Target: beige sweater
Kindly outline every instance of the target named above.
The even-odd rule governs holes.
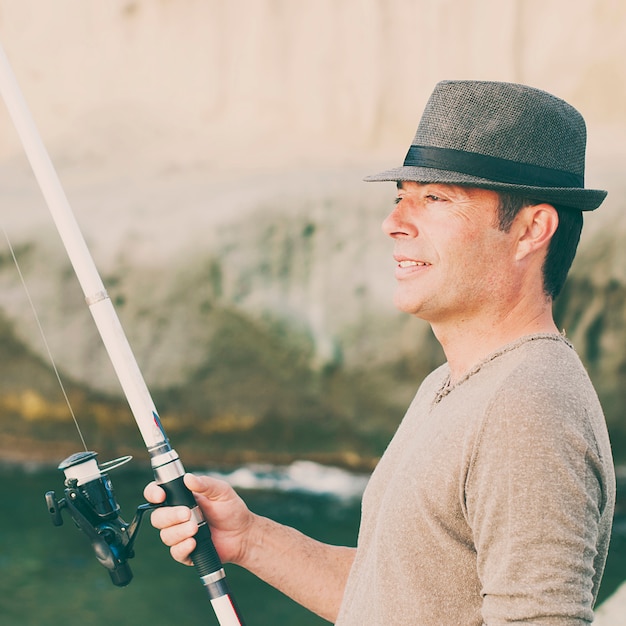
[[[424,381],[397,432],[373,474],[364,495],[357,553],[336,626],[469,626],[514,624],[573,625],[590,623],[608,549],[615,496],[615,482],[611,452],[603,413],[585,370],[571,345],[558,335],[537,335],[521,339],[493,354],[452,388],[447,388],[448,366],[441,366]]]

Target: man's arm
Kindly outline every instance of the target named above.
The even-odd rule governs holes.
[[[513,384],[499,392],[499,402],[493,404],[485,419],[466,484],[468,518],[473,530],[483,597],[483,617],[485,624],[518,623],[555,624],[590,624],[593,619],[593,608],[605,561],[613,509],[613,480],[608,437],[601,445],[597,437],[604,428],[599,414],[594,418],[589,406],[571,399],[583,385],[571,376],[569,381],[557,381],[546,388],[531,380],[530,390],[524,394],[519,393],[520,385]],[[546,372],[537,372],[536,377],[548,378]]]
[[[325,544],[304,535],[296,530],[251,512],[243,501],[226,482],[209,477],[186,474],[184,483],[192,491],[210,527],[214,544],[222,561],[240,565],[318,615],[332,622],[336,619],[342,599],[346,582],[356,549]],[[161,540],[169,547],[173,558],[181,563],[192,564],[189,555],[195,547],[194,536],[198,528],[187,507],[163,507],[152,512],[152,525],[161,531]],[[146,487],[144,494],[147,500],[154,503],[164,502],[165,494],[154,482]]]

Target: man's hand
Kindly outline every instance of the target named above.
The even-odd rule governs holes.
[[[254,516],[228,483],[211,477],[186,474],[184,478],[185,485],[192,491],[205,518],[209,524],[214,545],[222,562],[240,562],[244,556],[247,534],[252,526]],[[189,565],[193,564],[189,556],[196,546],[194,538],[198,527],[196,521],[192,518],[189,508],[181,506],[158,508],[151,513],[151,524],[160,531],[161,541],[170,548],[171,556],[177,561]],[[152,481],[144,490],[144,496],[148,502],[159,504],[165,501],[165,491]]]
[[[192,491],[210,528],[214,545],[222,562],[231,562],[242,566],[295,600],[329,621],[334,622],[337,616],[348,574],[356,551],[352,548],[326,545],[306,536],[296,530],[251,512],[243,501],[226,482],[206,476],[187,474],[184,478],[185,485]],[[163,543],[169,547],[173,558],[182,563],[191,565],[190,554],[194,549],[197,524],[187,507],[176,506],[159,508],[152,512],[152,525],[160,530]],[[144,490],[145,499],[156,505],[165,501],[165,492],[155,483],[150,483]]]

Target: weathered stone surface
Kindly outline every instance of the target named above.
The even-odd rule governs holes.
[[[356,414],[364,384],[370,400],[360,407],[362,423],[375,424],[382,437],[392,429],[423,375],[443,359],[427,325],[396,312],[390,303],[393,286],[391,248],[380,230],[380,221],[392,203],[394,185],[361,183],[364,171],[353,170],[290,172],[232,181],[181,175],[141,181],[139,185],[71,183],[68,188],[80,208],[78,217],[150,388],[166,400],[176,390],[177,410],[202,415],[230,410],[262,420],[277,412],[296,418],[305,397],[324,395],[327,382],[337,376],[365,376],[361,382],[343,380],[342,407],[335,400],[322,411],[345,416]],[[579,349],[601,394],[617,442],[621,442],[626,364],[626,289],[623,273],[623,221],[619,193],[604,208],[586,217],[589,225],[567,287],[556,306],[557,319]],[[101,393],[118,394],[118,385],[55,232],[33,190],[15,177],[4,181],[17,205],[26,207],[35,218],[15,220],[15,249],[58,366],[68,379]],[[2,308],[18,338],[43,360],[47,358],[15,268],[5,253],[0,269]],[[264,347],[274,356],[262,357]]]
[[[600,391],[615,433],[622,429],[626,365],[623,179],[626,93],[615,77],[626,53],[622,27],[626,7],[609,0],[573,5],[566,0],[509,2],[478,0],[457,4],[402,0],[294,3],[284,2],[175,3],[134,0],[41,3],[36,0],[0,0],[0,35],[151,389],[184,400],[195,394],[194,412],[236,403],[239,411],[275,412],[288,386],[291,396],[284,414],[297,411],[296,398],[326,396],[332,380],[334,395],[328,413],[377,413],[377,427],[398,417],[420,379],[442,356],[426,325],[399,315],[391,307],[392,262],[379,225],[392,200],[394,186],[361,184],[362,175],[400,161],[417,123],[418,113],[437,79],[478,78],[527,82],[566,98],[583,111],[590,129],[588,185],[611,190],[606,206],[590,216],[569,285],[556,306],[558,320],[577,345]],[[7,116],[0,111],[0,181],[3,223],[14,244],[57,363],[73,383],[106,394],[118,394],[118,386]],[[29,347],[33,371],[45,368],[46,354],[5,246],[0,249],[0,306],[15,341]],[[296,393],[292,376],[296,370],[309,378]],[[369,376],[352,380],[337,392],[337,376]],[[42,378],[28,373],[27,358],[19,372],[25,382]],[[273,358],[263,360],[258,346],[271,346]],[[370,395],[362,407],[356,400],[365,388]],[[10,353],[2,368],[11,368]]]

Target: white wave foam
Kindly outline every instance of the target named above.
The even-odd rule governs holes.
[[[236,488],[256,490],[269,490],[287,492],[296,492],[332,496],[342,499],[359,499],[362,495],[368,480],[370,476],[363,474],[356,474],[340,468],[322,465],[311,461],[299,460],[285,466],[279,466],[267,464],[248,464],[228,473],[212,471],[211,475],[224,479]]]

